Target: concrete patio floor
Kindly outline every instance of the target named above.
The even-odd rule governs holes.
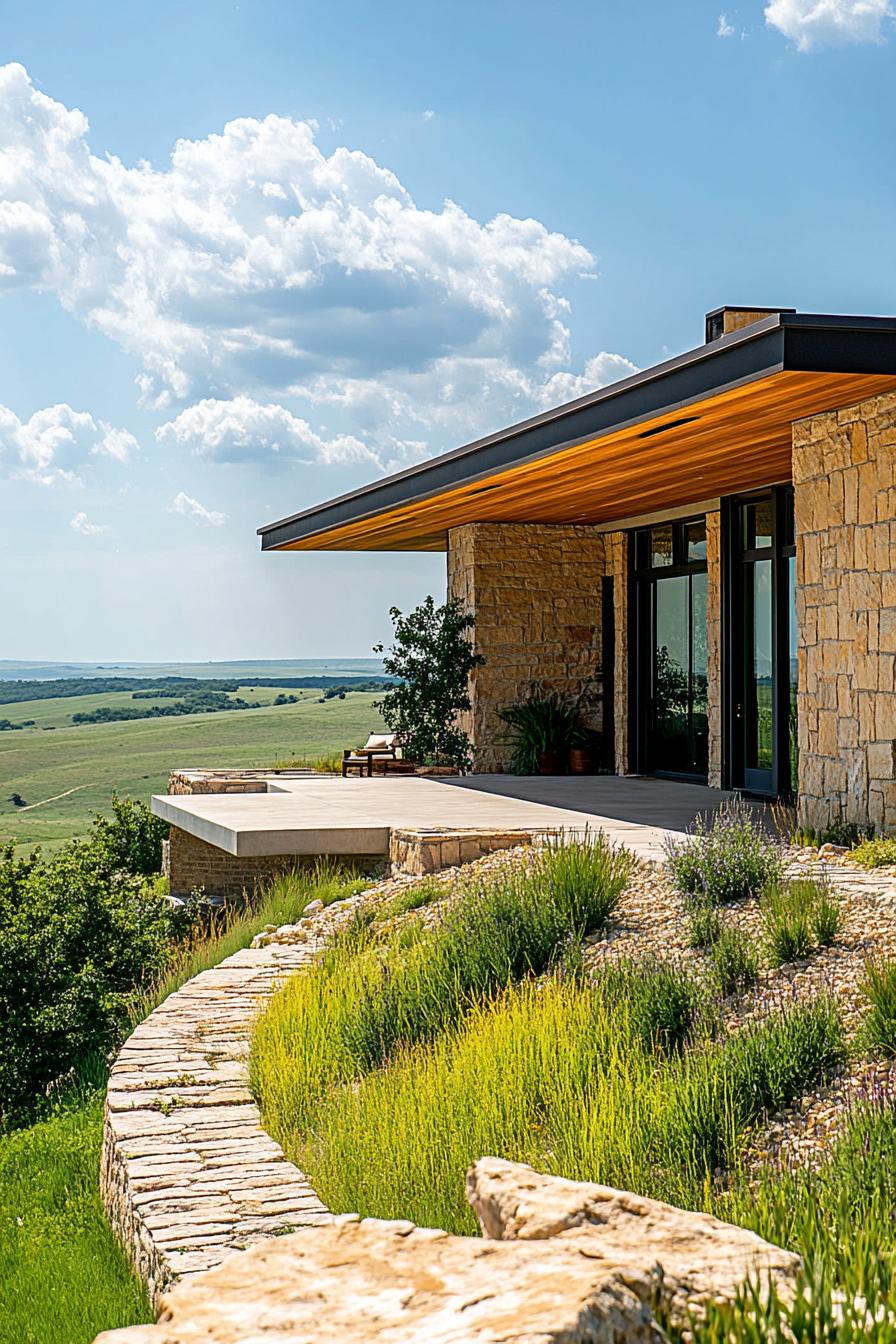
[[[446,831],[470,828],[534,833],[561,830],[572,834],[600,830],[644,858],[661,858],[666,839],[684,832],[700,814],[717,808],[730,794],[694,785],[651,779],[588,776],[523,778],[504,775],[483,775],[464,778],[426,779],[411,777],[338,778],[322,776],[279,781],[271,777],[267,793],[212,795],[157,795],[152,800],[153,811],[169,823],[235,856],[331,854],[335,855],[388,854],[392,829],[421,828]]]

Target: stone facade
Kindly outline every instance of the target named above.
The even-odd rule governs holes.
[[[529,682],[538,680],[577,696],[590,686],[596,696],[585,719],[599,729],[603,725],[599,686],[604,656],[601,617],[601,581],[605,575],[625,569],[613,540],[590,526],[469,524],[450,531],[448,549],[448,593],[476,616],[475,647],[486,658],[486,665],[475,670],[471,678],[472,708],[461,723],[475,745],[475,768],[478,772],[506,770],[508,757],[504,727],[496,711],[520,698]]]
[[[811,417],[793,425],[793,469],[797,547],[799,806],[802,823],[820,830],[836,822],[868,824],[886,832],[896,829],[896,450],[896,394],[883,395],[845,409]]]
[[[172,772],[169,777],[168,795],[188,795],[236,794],[249,793],[267,793],[269,781],[286,780],[313,776],[318,772],[308,769],[278,771],[270,770],[223,770],[185,769]]]

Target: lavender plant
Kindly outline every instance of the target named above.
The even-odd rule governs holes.
[[[768,834],[746,803],[738,796],[721,806],[710,819],[700,816],[685,841],[668,840],[665,847],[667,862],[674,884],[681,893],[690,900],[712,905],[726,904],[750,896],[757,896],[779,878],[783,865],[780,847]]]

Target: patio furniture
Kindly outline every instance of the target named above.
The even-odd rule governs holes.
[[[411,773],[414,767],[412,762],[406,761],[398,755],[401,745],[396,734],[371,734],[364,746],[358,749],[344,749],[342,764],[342,778],[348,777],[350,773],[356,772],[359,777],[372,777],[374,770],[374,762],[383,767],[383,773]]]

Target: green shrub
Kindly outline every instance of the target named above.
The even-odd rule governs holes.
[[[173,941],[185,933],[188,917],[146,886],[145,880],[118,867],[122,852],[102,833],[99,842],[74,842],[52,857],[15,858],[12,843],[0,852],[0,1115],[5,1125],[27,1118],[63,1076],[87,1063],[93,1054],[107,1052],[123,1027],[134,988],[163,974]]]
[[[626,1004],[628,1027],[646,1047],[667,1054],[681,1051],[694,1035],[703,1004],[700,988],[687,972],[673,963],[652,959],[637,961],[630,960],[620,963],[618,968],[604,968],[600,978],[603,991],[623,1000]]]
[[[744,991],[754,985],[758,977],[759,960],[750,937],[741,930],[729,927],[722,929],[710,951],[710,964],[713,983],[720,994],[724,997]]]
[[[695,948],[707,948],[715,944],[721,935],[724,927],[722,917],[718,907],[704,899],[697,898],[687,904],[688,934],[688,946]]]
[[[896,1056],[896,961],[872,960],[867,963],[862,989],[870,1001],[871,1007],[865,1026],[867,1036],[872,1046],[888,1057]]]
[[[674,884],[683,895],[714,905],[728,903],[745,897],[758,895],[780,876],[782,869],[782,859],[779,847],[771,838],[746,804],[738,797],[722,805],[708,823],[705,818],[698,819],[691,834],[683,841],[670,840],[666,846],[667,861]]]
[[[111,804],[113,816],[110,820],[95,813],[90,840],[91,846],[105,851],[109,866],[133,874],[150,875],[157,874],[162,866],[162,842],[168,837],[169,825],[154,815],[145,803],[113,794]]]
[[[841,916],[839,900],[831,887],[825,882],[819,882],[812,879],[797,879],[770,888],[762,899],[761,907],[770,959],[773,965],[781,965],[787,962],[805,958],[818,948],[832,943],[840,927]]]
[[[634,870],[634,862],[628,852],[612,848],[599,833],[578,839],[569,837],[552,838],[537,852],[531,868],[531,882],[557,910],[566,929],[574,934],[581,936],[604,930]]]
[[[444,899],[448,892],[448,885],[444,882],[431,878],[425,878],[409,886],[395,896],[388,906],[388,914],[394,917],[408,913]]]
[[[856,863],[866,869],[896,865],[896,837],[880,837],[873,839],[865,839],[850,852],[849,858]]]
[[[565,763],[566,754],[574,739],[579,719],[580,707],[578,702],[562,691],[538,682],[531,682],[521,700],[498,710],[498,716],[508,727],[507,739],[510,750],[510,766],[512,773],[519,775],[539,774],[541,756],[547,753],[557,753]]]

